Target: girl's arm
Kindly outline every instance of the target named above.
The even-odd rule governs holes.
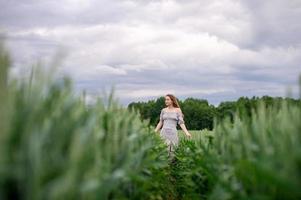
[[[162,128],[163,122],[163,113],[164,109],[162,109],[160,115],[159,119],[159,123],[157,125],[155,129],[155,131],[156,133],[159,129],[160,131],[161,126]]]
[[[159,121],[159,122],[156,127],[155,130],[156,133],[159,129],[160,131],[160,127],[161,128],[163,124],[162,121]]]
[[[191,137],[191,135],[188,131],[185,125],[184,119],[183,118],[183,114],[181,110],[181,109],[178,108],[177,112],[178,111],[177,117],[179,126],[181,127],[184,132],[186,136]]]
[[[188,131],[184,123],[180,124],[179,125],[184,132],[186,136],[191,137],[191,135]]]

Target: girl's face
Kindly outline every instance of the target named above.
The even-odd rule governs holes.
[[[165,99],[165,105],[167,106],[172,105],[172,101],[169,96],[166,96]]]

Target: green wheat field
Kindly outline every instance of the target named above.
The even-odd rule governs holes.
[[[8,79],[8,71],[11,63],[8,52],[1,46],[0,55],[0,194],[0,199],[25,199],[29,200],[44,199],[148,199],[158,200],[165,199],[206,199],[217,200],[240,199],[246,200],[293,199],[301,199],[301,105],[292,105],[284,101],[279,106],[267,108],[263,103],[258,103],[258,109],[253,111],[251,116],[235,116],[233,124],[228,118],[215,125],[213,130],[189,131],[193,136],[189,140],[179,129],[180,142],[175,154],[175,160],[171,161],[167,156],[166,146],[154,131],[154,127],[141,120],[139,113],[123,108],[114,97],[113,91],[107,98],[99,98],[95,104],[87,106],[82,99],[74,94],[73,81],[67,77],[59,79],[51,78],[47,72],[35,69],[28,79]]]

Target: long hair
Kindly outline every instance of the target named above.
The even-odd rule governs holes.
[[[184,116],[184,115],[181,109],[176,97],[174,95],[170,94],[166,94],[166,96],[168,96],[172,101],[173,106],[177,108],[180,108],[182,115],[183,118]]]

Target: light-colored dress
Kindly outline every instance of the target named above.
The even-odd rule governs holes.
[[[177,147],[179,140],[177,132],[177,126],[178,124],[182,124],[186,123],[184,122],[182,113],[180,111],[172,112],[166,111],[163,109],[162,108],[160,115],[160,120],[163,124],[160,134],[161,137],[167,145],[168,149],[167,148],[169,157],[171,154],[173,157],[174,153],[175,147]]]

